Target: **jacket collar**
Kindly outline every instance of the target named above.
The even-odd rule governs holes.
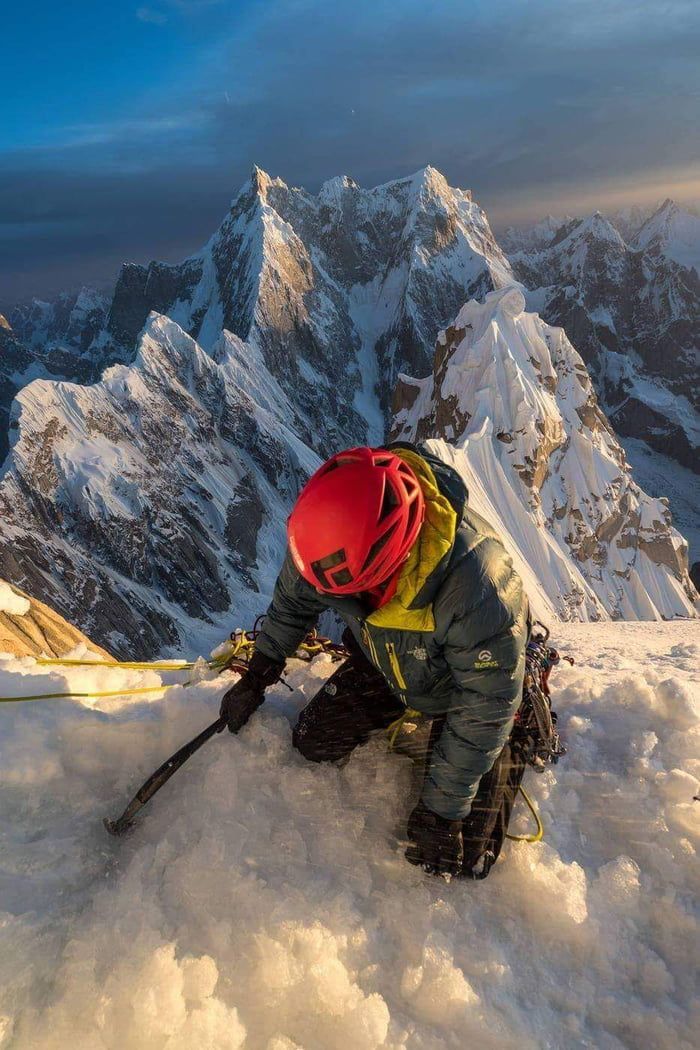
[[[374,611],[367,619],[367,623],[384,628],[425,632],[434,631],[435,623],[431,601],[443,577],[454,547],[459,518],[453,503],[443,494],[430,465],[425,458],[413,449],[403,446],[394,448],[394,452],[412,468],[418,479],[425,501],[425,518],[417,540],[400,574],[395,595],[387,604]]]

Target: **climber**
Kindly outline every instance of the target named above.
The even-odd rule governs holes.
[[[506,791],[509,778],[508,737],[521,699],[528,629],[528,605],[521,582],[498,536],[483,518],[468,508],[466,488],[456,472],[421,446],[394,444],[386,448],[354,448],[334,456],[317,471],[302,490],[288,520],[288,550],[246,674],[223,696],[221,714],[236,733],[264,700],[265,689],[280,679],[285,663],[324,610],[333,609],[347,626],[343,638],[350,655],[303,710],[293,733],[294,746],[308,759],[315,762],[340,760],[411,708],[433,721],[421,795],[407,822],[407,859],[434,874],[474,875],[481,845],[473,814],[503,805],[506,826],[512,800],[493,793],[494,778]],[[476,797],[482,780],[491,784],[488,804]]]

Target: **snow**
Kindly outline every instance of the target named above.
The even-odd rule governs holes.
[[[30,602],[25,598],[20,595],[16,594],[9,584],[4,581],[0,580],[0,613],[5,613],[16,616],[23,616],[30,610]]]
[[[536,845],[509,843],[486,883],[443,882],[409,866],[402,857],[402,824],[410,807],[411,763],[378,737],[339,767],[306,763],[291,747],[290,723],[332,668],[328,658],[291,666],[292,693],[280,686],[239,737],[215,736],[153,800],[130,838],[109,840],[100,818],[118,813],[136,787],[164,757],[215,717],[225,682],[220,679],[170,691],[164,699],[16,704],[1,707],[0,794],[3,858],[0,882],[0,1046],[21,1050],[63,1050],[67,1046],[108,1050],[249,1050],[461,1050],[464,1046],[687,1050],[696,1045],[697,1003],[693,967],[697,937],[697,807],[700,623],[557,624],[554,642],[577,663],[556,668],[552,683],[569,754],[557,767],[525,779],[545,822],[545,841]],[[5,695],[82,686],[117,688],[158,682],[160,675],[104,669],[42,673],[32,659],[0,658],[0,692]],[[526,830],[526,813],[518,810],[514,830]]]
[[[633,355],[606,351],[601,354],[602,366],[609,381],[625,389],[625,397],[634,397],[684,430],[690,444],[696,447],[700,446],[700,421],[697,410],[686,396],[663,385],[657,378],[642,371],[638,362]],[[621,405],[612,405],[612,412],[620,409]]]
[[[561,329],[546,324],[538,315],[525,311],[525,297],[518,288],[505,288],[466,303],[450,328],[438,335],[438,365],[432,378],[402,381],[417,393],[406,397],[394,423],[393,436],[410,441],[430,433],[432,450],[461,473],[470,494],[470,504],[503,535],[539,615],[569,619],[656,619],[693,615],[694,590],[688,581],[681,536],[672,526],[668,507],[638,488],[621,447],[600,413],[584,363]]]
[[[694,268],[700,275],[700,215],[685,209],[672,200],[666,200],[640,229],[633,243],[633,247],[639,250],[655,250],[680,265],[689,269]]]
[[[532,226],[508,227],[500,241],[506,252],[511,253],[522,251],[532,251],[544,249],[552,240],[561,227],[573,221],[572,217],[556,218],[550,214]]]

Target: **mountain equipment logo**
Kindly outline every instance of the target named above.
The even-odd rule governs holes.
[[[423,661],[427,661],[428,655],[427,650],[423,647],[417,647],[412,650],[408,650],[410,656],[411,654],[416,660]]]
[[[480,652],[474,665],[475,669],[480,670],[492,668],[497,668],[499,665],[497,660],[493,659],[491,651],[485,649]]]

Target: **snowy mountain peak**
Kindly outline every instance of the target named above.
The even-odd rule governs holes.
[[[572,216],[567,215],[563,218],[558,218],[549,214],[533,226],[517,227],[509,226],[500,241],[507,252],[536,251],[548,246],[557,233],[562,227],[575,221]]]
[[[448,196],[450,193],[450,188],[445,177],[435,168],[429,164],[415,173],[412,177],[412,182],[418,191],[441,196]],[[469,191],[463,191],[462,192],[469,193]]]
[[[682,207],[671,199],[666,199],[654,214],[644,223],[633,242],[633,246],[636,250],[649,251],[666,257],[684,268],[696,270],[696,274],[700,276],[700,216]]]
[[[361,440],[369,425],[376,434],[386,403],[386,386],[377,397],[378,374],[387,373],[391,384],[401,366],[424,371],[429,367],[434,335],[467,297],[513,281],[509,264],[492,235],[486,217],[468,193],[451,188],[435,168],[427,167],[411,176],[366,191],[346,175],[327,181],[317,196],[293,187],[257,168],[234,200],[225,220],[204,248],[176,267],[155,262],[146,267],[126,266],[119,276],[106,327],[98,340],[105,363],[133,358],[133,347],[151,309],[170,316],[208,351],[215,345],[223,328],[260,347],[271,370],[285,373],[295,386],[301,386],[309,374],[324,376],[337,401],[320,426],[320,412],[311,405],[316,431],[329,435],[328,419],[338,419],[350,440]]]
[[[463,473],[471,495],[470,503],[510,537],[512,553],[541,612],[566,618],[633,617],[657,619],[677,615],[693,615],[693,589],[687,574],[687,550],[681,536],[673,529],[666,504],[649,498],[634,482],[624,454],[599,407],[584,364],[561,328],[550,327],[536,314],[526,312],[524,295],[514,288],[492,291],[482,303],[471,301],[462,308],[453,325],[439,334],[433,375],[420,381],[401,376],[395,398],[394,438],[412,440],[438,437],[435,449]]]
[[[615,430],[624,437],[644,440],[651,448],[697,474],[699,468],[698,443],[700,439],[698,354],[700,335],[700,218],[667,199],[650,216],[637,207],[612,218],[620,228],[629,230],[643,224],[628,244],[601,213],[564,225],[546,247],[533,250],[519,250],[510,257],[517,277],[528,290],[528,303],[549,322],[563,326],[588,365]]]
[[[98,383],[87,385],[37,380],[24,388],[16,399],[17,435],[0,488],[0,562],[14,581],[48,598],[97,634],[112,651],[124,652],[137,643],[139,652],[157,652],[170,645],[191,645],[192,634],[216,622],[212,642],[236,597],[236,615],[252,621],[265,604],[257,592],[271,590],[270,575],[283,554],[283,531],[271,529],[268,520],[284,523],[291,499],[320,461],[291,428],[301,425],[286,394],[266,369],[259,351],[226,333],[214,359],[171,319],[152,312],[141,336],[135,363],[108,368]],[[267,557],[258,566],[259,536]]]
[[[619,232],[609,220],[605,218],[599,210],[591,215],[578,221],[565,239],[572,243],[585,239],[595,241],[605,241],[619,249],[624,250],[625,244]]]
[[[319,201],[326,204],[333,205],[337,205],[345,191],[353,192],[359,189],[359,185],[350,177],[346,175],[341,175],[328,180],[323,183],[319,192]]]

